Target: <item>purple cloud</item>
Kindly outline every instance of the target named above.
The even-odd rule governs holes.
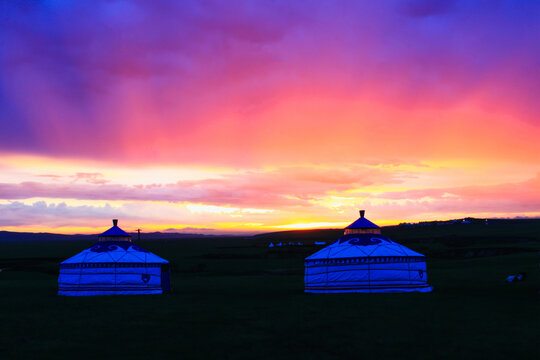
[[[98,220],[119,217],[125,218],[138,219],[137,214],[128,213],[121,208],[111,207],[110,205],[98,206],[69,206],[64,203],[54,204],[48,204],[43,201],[39,201],[32,204],[26,204],[16,201],[8,204],[0,204],[0,226],[46,225],[55,227],[64,226],[78,226],[85,225],[85,222],[89,221],[93,224]],[[81,222],[81,219],[86,219],[86,221]]]
[[[473,99],[482,107],[510,115],[521,121],[537,123],[539,112],[537,101],[538,86],[539,32],[540,4],[535,1],[511,2],[448,1],[348,2],[312,3],[283,1],[261,2],[212,1],[203,3],[190,1],[124,2],[95,1],[91,3],[77,2],[11,2],[4,4],[0,35],[3,50],[0,54],[0,151],[147,162],[154,161],[238,162],[244,146],[254,150],[257,144],[219,143],[214,137],[203,136],[221,117],[239,138],[264,137],[268,124],[258,125],[261,113],[284,99],[308,98],[324,100],[332,96],[349,101],[362,101],[388,107],[448,109]],[[275,119],[279,130],[298,120],[293,118]],[[390,125],[407,127],[407,121],[388,121]],[[331,140],[320,138],[320,146],[332,147]],[[357,119],[368,128],[374,119]],[[213,138],[213,154],[205,149]],[[269,141],[280,141],[275,135]]]

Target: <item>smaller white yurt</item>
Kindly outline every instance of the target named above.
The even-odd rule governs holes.
[[[75,296],[160,294],[169,292],[170,288],[169,262],[154,254],[132,243],[130,235],[117,226],[118,220],[113,219],[113,227],[99,235],[97,244],[64,261],[60,265],[60,273],[58,281],[59,287],[58,295]]]
[[[361,210],[359,219],[344,229],[346,234],[333,243],[310,256],[305,259],[305,292],[312,293],[333,293],[356,292],[362,293],[383,292],[429,292],[433,289],[427,282],[426,264],[424,255],[418,253],[381,235],[380,228],[365,218],[363,209]]]

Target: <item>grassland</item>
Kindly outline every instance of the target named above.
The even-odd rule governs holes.
[[[435,290],[429,294],[344,294],[320,295],[303,293],[303,258],[315,251],[314,240],[335,240],[341,232],[337,230],[273,233],[247,238],[216,238],[143,241],[140,245],[171,261],[173,293],[162,296],[60,297],[56,295],[58,263],[91,245],[92,241],[0,242],[0,359],[141,359],[164,358],[191,359],[353,359],[540,359],[540,326],[539,221],[465,225],[385,228],[384,234],[428,256],[428,277]],[[267,248],[269,241],[303,241],[304,247]],[[526,281],[508,284],[504,282],[506,276],[520,271],[528,272]]]

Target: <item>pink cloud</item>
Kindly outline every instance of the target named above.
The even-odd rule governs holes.
[[[108,205],[100,206],[89,206],[85,205],[79,206],[69,206],[64,203],[54,204],[48,204],[43,201],[39,201],[32,204],[24,204],[20,202],[13,202],[9,204],[0,204],[0,212],[2,215],[0,218],[0,226],[9,226],[42,225],[55,227],[64,226],[85,226],[97,224],[104,219],[118,217],[134,219],[140,219],[136,214],[130,213],[121,208],[114,208]]]
[[[500,199],[511,198],[515,200],[525,202],[530,201],[535,202],[540,205],[540,172],[535,177],[521,182],[500,184],[496,185],[478,185],[457,187],[445,188],[429,188],[413,190],[388,192],[373,197],[396,200],[407,199],[421,199],[426,197],[438,199],[442,199],[452,197],[456,197],[462,200],[469,200]]]
[[[103,174],[95,172],[93,173],[78,172],[72,177],[74,178],[73,182],[78,182],[76,181],[82,180],[88,183],[100,185],[108,183],[110,181],[103,178]]]
[[[120,184],[106,184],[101,178],[101,174],[91,173],[78,173],[77,178],[86,180],[86,184],[74,182],[59,184],[48,184],[35,182],[9,183],[0,184],[0,199],[25,199],[33,197],[90,200],[129,200],[183,202],[201,202],[206,204],[240,206],[310,206],[308,200],[323,196],[329,192],[346,190],[356,186],[365,186],[375,184],[400,182],[401,171],[388,171],[362,166],[354,166],[344,170],[322,169],[303,167],[284,168],[266,172],[251,171],[219,178],[194,181],[180,181],[176,183],[127,186]]]
[[[406,219],[439,218],[444,214],[459,214],[465,216],[470,216],[476,214],[482,214],[482,216],[494,216],[488,214],[509,214],[538,213],[540,209],[540,173],[533,178],[521,182],[492,185],[480,185],[446,188],[431,188],[403,191],[391,191],[376,195],[364,194],[351,194],[355,196],[362,196],[370,198],[361,205],[369,208],[377,214],[382,214],[386,217],[394,219]]]

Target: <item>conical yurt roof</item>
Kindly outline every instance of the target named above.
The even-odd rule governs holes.
[[[98,235],[98,241],[102,242],[115,241],[124,241],[131,242],[132,240],[131,235],[123,230],[118,226],[118,219],[113,219],[113,226],[104,232]]]
[[[110,228],[98,236],[132,236],[126,232],[119,227],[118,227],[116,218],[113,221],[113,227]]]
[[[369,229],[371,228],[380,229],[380,227],[370,221],[366,218],[364,217],[365,213],[365,211],[364,210],[360,210],[360,216],[358,219],[344,229]]]
[[[79,263],[168,263],[168,261],[152,253],[145,249],[130,242],[122,241],[115,242],[113,241],[108,241],[106,242],[99,242],[93,246],[81,252],[62,262],[62,264]]]
[[[425,256],[378,234],[349,234],[341,237],[337,241],[306,258],[306,260],[313,260],[334,258],[339,259],[366,257],[412,257]]]
[[[118,227],[118,219],[113,219],[113,226],[98,236],[99,241],[91,247],[81,252],[62,262],[62,264],[87,263],[168,263],[168,261],[131,242],[131,235]]]
[[[425,256],[416,252],[381,235],[380,231],[380,227],[370,221],[364,217],[365,211],[360,209],[360,218],[345,228],[345,235],[341,237],[335,242],[306,258],[306,260],[311,260],[335,258],[384,257],[412,257]]]

